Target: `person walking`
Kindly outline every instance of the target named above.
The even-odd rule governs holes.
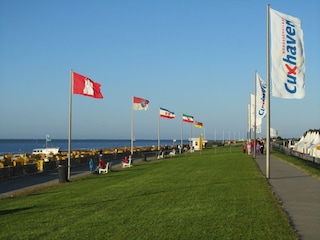
[[[247,145],[245,141],[243,144],[243,153],[246,153],[246,149]]]
[[[94,171],[94,162],[92,158],[91,158],[89,162],[89,168],[91,173],[95,172]]]

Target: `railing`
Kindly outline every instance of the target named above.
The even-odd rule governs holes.
[[[279,151],[286,154],[287,155],[296,157],[313,163],[320,165],[320,158],[318,158],[311,156],[307,154],[301,153],[288,148],[285,146],[275,143],[271,143],[272,150],[273,149]]]
[[[37,159],[33,161],[18,161],[13,164],[11,160],[6,162],[10,162],[10,165],[0,167],[0,180],[26,176],[31,174],[42,173],[57,171],[58,164],[67,165],[67,158],[65,155],[64,157],[54,156],[45,161],[41,159]],[[98,152],[93,155],[91,154],[79,154],[75,155],[70,159],[70,163],[71,167],[74,167],[84,165],[88,165],[91,158],[97,163],[100,157],[100,153]],[[113,153],[102,153],[102,159],[106,162],[118,159],[122,159],[126,156],[129,156],[130,152],[115,152]],[[139,158],[144,158],[145,160],[157,157],[157,151],[149,151],[135,151],[132,157]]]

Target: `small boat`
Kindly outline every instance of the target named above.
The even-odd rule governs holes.
[[[59,152],[60,147],[59,149],[59,147],[49,148],[48,147],[48,142],[51,142],[51,139],[49,135],[47,133],[46,138],[46,147],[44,148],[39,148],[33,149],[33,152],[31,153],[36,155],[39,154],[43,154],[47,155],[58,154]]]
[[[61,148],[36,148],[35,150],[34,148],[32,154],[36,154],[34,155],[41,154],[50,155],[54,154],[58,154],[59,153],[59,149]]]

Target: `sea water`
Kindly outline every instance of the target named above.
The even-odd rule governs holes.
[[[38,148],[46,148],[46,143],[45,139],[0,139],[0,155],[8,154],[31,153],[33,149]],[[91,140],[86,140],[82,139],[80,140],[71,140],[71,148],[74,150],[81,150],[113,148],[131,147],[131,139],[123,139]],[[47,143],[47,147],[59,147],[61,151],[68,151],[68,139],[53,140]],[[145,147],[158,146],[158,139],[154,140],[134,140],[134,147]],[[161,140],[160,143],[161,146],[170,146],[179,144],[182,142],[179,140],[176,141],[172,140]],[[184,140],[182,144],[189,144],[189,140]]]

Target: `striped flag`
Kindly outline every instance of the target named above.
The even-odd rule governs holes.
[[[160,117],[166,118],[173,119],[175,116],[174,112],[172,112],[166,109],[162,108],[160,108],[159,115],[160,113]]]
[[[201,122],[195,121],[195,127],[200,128],[204,127],[203,126],[203,124]]]
[[[194,117],[189,115],[183,114],[182,117],[182,121],[184,122],[193,123],[194,121]]]

